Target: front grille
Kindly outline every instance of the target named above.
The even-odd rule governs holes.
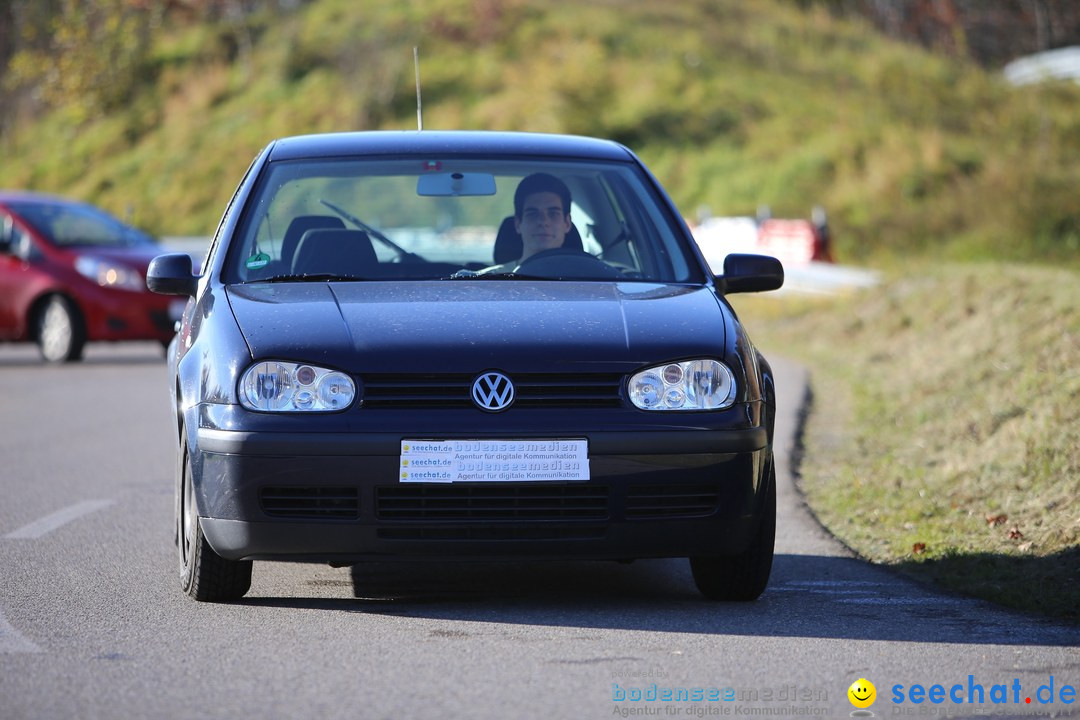
[[[627,495],[626,514],[627,519],[658,517],[694,517],[708,515],[716,511],[719,505],[719,488],[716,484],[668,485],[641,485],[631,487]]]
[[[495,486],[481,485],[440,485],[390,486],[378,488],[376,496],[376,515],[381,520],[422,521],[435,522],[522,520],[573,520],[604,519],[608,517],[608,488],[594,485],[500,485]]]
[[[467,374],[412,374],[408,375],[374,374],[364,376],[364,405],[368,408],[457,408],[474,407],[471,398],[471,386],[476,376]],[[623,375],[606,373],[538,374],[510,375],[516,391],[514,407],[555,407],[559,408],[616,407],[621,406],[620,389]]]
[[[260,507],[265,514],[274,517],[320,519],[356,519],[359,515],[359,500],[357,487],[262,487],[259,492]]]
[[[415,541],[441,540],[446,541],[514,541],[558,540],[595,540],[604,538],[606,534],[606,526],[587,524],[547,524],[525,525],[507,525],[460,526],[448,527],[385,527],[377,529],[377,537],[384,540]]]

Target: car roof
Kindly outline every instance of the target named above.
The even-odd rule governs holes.
[[[16,202],[46,204],[86,205],[86,203],[57,195],[26,190],[6,190],[0,189],[0,203]]]
[[[501,156],[524,156],[563,157],[600,160],[631,161],[635,158],[627,148],[613,141],[579,136],[515,132],[462,131],[381,131],[338,133],[297,136],[278,139],[271,144],[269,161],[327,157],[404,155],[431,156],[486,154]]]

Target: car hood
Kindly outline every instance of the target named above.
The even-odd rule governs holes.
[[[476,281],[260,284],[228,286],[227,293],[233,313],[254,357],[304,361],[357,373],[416,372],[473,373],[488,369],[523,372],[624,372],[648,364],[704,355],[723,355],[726,309],[708,287],[633,283]]]

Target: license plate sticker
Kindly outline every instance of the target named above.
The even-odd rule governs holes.
[[[399,480],[404,483],[586,481],[590,479],[587,439],[453,440],[405,439],[401,443]]]

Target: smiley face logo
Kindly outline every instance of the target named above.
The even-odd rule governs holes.
[[[864,678],[860,678],[851,685],[848,690],[848,697],[853,706],[857,708],[867,708],[872,705],[876,698],[876,689],[874,685]]]

